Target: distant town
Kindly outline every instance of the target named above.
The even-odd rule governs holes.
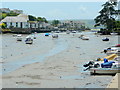
[[[86,26],[87,25],[83,22],[79,20],[64,20],[60,21],[60,20],[47,21],[45,17],[36,17],[31,15],[27,15],[23,13],[23,10],[16,10],[18,9],[11,10],[8,8],[1,8],[0,11],[1,20],[0,23],[2,27],[2,32],[6,32],[21,33],[25,33],[40,32],[47,32],[60,30],[61,31],[72,30],[70,31],[75,30],[79,30],[77,31],[86,30],[90,30],[90,28]]]

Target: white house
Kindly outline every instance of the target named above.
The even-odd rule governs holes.
[[[8,16],[2,20],[0,21],[6,24],[8,29],[9,28],[12,26],[12,27],[21,28],[28,28],[29,23],[28,22],[29,19],[28,16],[29,15],[21,14],[17,16]]]
[[[1,21],[1,22],[6,24],[7,26],[7,28],[13,27],[16,28],[29,28],[34,29],[44,27],[45,28],[49,26],[48,24],[44,22],[30,21],[29,22],[29,18],[28,15],[22,14],[17,15],[19,16],[8,16],[2,20]]]

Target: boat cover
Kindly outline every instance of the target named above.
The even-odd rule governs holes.
[[[114,61],[111,61],[103,63],[101,65],[102,68],[111,68],[113,63],[116,63]]]

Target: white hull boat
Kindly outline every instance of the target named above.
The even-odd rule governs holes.
[[[72,31],[72,33],[76,33],[78,31]]]
[[[106,75],[110,74],[113,74],[120,73],[120,67],[119,69],[117,68],[91,68],[90,71],[91,76],[93,74],[108,74]]]
[[[84,36],[80,38],[83,40],[89,40],[89,37]]]
[[[27,37],[25,41],[26,44],[32,44],[33,43],[33,39],[31,37]]]
[[[117,54],[119,57],[120,55],[120,51],[117,49],[119,48],[113,47],[111,48],[104,49],[104,53],[108,54],[106,55]]]
[[[110,75],[118,73],[120,73],[120,66],[119,62],[117,62],[113,64],[112,67],[104,68],[106,67],[102,68],[104,67],[94,68],[90,68],[90,72],[91,76],[93,74],[105,74]]]
[[[66,31],[66,34],[70,34],[70,31]]]
[[[54,34],[53,33],[52,38],[58,38],[58,34]]]
[[[112,35],[118,35],[118,33],[109,33]]]
[[[17,35],[17,41],[22,41],[22,36],[21,35]]]

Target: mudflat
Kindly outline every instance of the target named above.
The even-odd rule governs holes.
[[[110,41],[106,42],[102,42],[102,38],[106,37],[106,36],[95,35],[94,33],[90,32],[81,32],[90,38],[90,40],[82,40],[78,38],[81,34],[82,33],[74,33],[76,34],[70,33],[72,34],[61,33],[57,34],[60,36],[56,39],[57,38],[53,39],[52,36],[45,37],[43,33],[36,34],[36,39],[34,40],[32,45],[28,45],[24,43],[25,37],[28,35],[22,35],[23,37],[23,41],[21,42],[16,41],[16,38],[11,35],[13,34],[3,34],[2,37],[2,62],[0,63],[2,66],[1,78],[2,80],[2,87],[5,88],[104,88],[108,85],[111,80],[113,76],[91,76],[89,72],[90,71],[83,71],[83,64],[91,60],[94,60],[98,58],[98,57],[102,57],[106,56],[105,54],[100,52],[104,49],[104,48],[109,47],[118,43],[118,36],[110,36],[108,35],[107,37],[109,37]]]

